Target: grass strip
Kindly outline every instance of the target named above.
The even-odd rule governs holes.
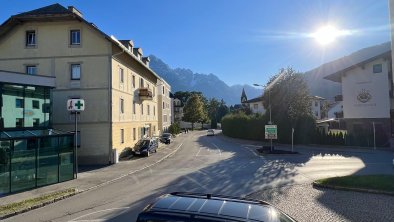
[[[351,175],[353,176],[336,177],[321,179],[315,181],[317,184],[342,187],[348,188],[363,189],[373,190],[375,191],[394,192],[394,175]]]
[[[31,208],[49,203],[67,196],[74,195],[77,191],[78,190],[74,188],[70,188],[68,189],[67,189],[50,193],[34,198],[24,200],[24,201],[13,203],[8,204],[0,206],[0,216],[4,215],[8,215],[13,213],[27,210]]]

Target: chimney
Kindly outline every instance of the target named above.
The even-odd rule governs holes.
[[[68,10],[73,13],[81,17],[83,17],[82,13],[77,9],[73,6],[68,6]]]
[[[148,57],[142,57],[142,61],[146,64],[145,65],[149,67],[150,58]]]

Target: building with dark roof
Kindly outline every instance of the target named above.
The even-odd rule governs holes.
[[[133,41],[129,40],[120,41],[102,31],[92,23],[87,21],[79,10],[71,6],[66,8],[59,4],[54,4],[48,6],[11,16],[0,27],[0,69],[34,75],[38,73],[42,75],[56,77],[56,85],[52,92],[53,98],[53,126],[67,131],[73,130],[73,117],[66,109],[66,101],[71,98],[83,98],[86,103],[85,111],[80,115],[80,146],[78,154],[81,163],[88,164],[101,164],[116,163],[117,155],[126,148],[131,147],[141,138],[158,135],[160,131],[158,122],[159,109],[163,108],[158,102],[158,87],[161,77],[149,68],[149,59],[143,56],[142,48],[136,48]]]

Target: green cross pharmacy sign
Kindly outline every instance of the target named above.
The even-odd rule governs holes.
[[[70,111],[75,111],[77,112],[84,111],[85,107],[85,103],[83,99],[69,99],[67,102],[67,110]]]
[[[277,125],[265,125],[265,139],[277,139]]]

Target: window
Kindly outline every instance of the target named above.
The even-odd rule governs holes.
[[[155,106],[153,106],[153,114],[155,117]]]
[[[165,93],[165,89],[163,85],[162,90],[163,96]]]
[[[30,66],[26,66],[26,74],[35,75],[37,74],[37,67],[34,65],[28,65]]]
[[[16,102],[16,106],[14,107],[19,108],[23,108],[24,107],[23,104],[23,102],[24,104],[23,99],[18,99],[18,98],[14,101]]]
[[[40,107],[39,102],[38,100],[37,100],[32,100],[32,108],[35,109],[39,109],[39,105]]]
[[[123,145],[124,141],[124,129],[120,129],[121,142]]]
[[[318,117],[318,111],[315,111],[315,116]]]
[[[150,105],[147,105],[147,115],[150,115]]]
[[[124,112],[124,100],[122,99],[120,99],[120,113],[123,114]]]
[[[136,128],[133,128],[133,140],[136,140]]]
[[[143,109],[143,104],[141,104],[141,115],[143,115],[144,114]]]
[[[26,31],[26,46],[36,46],[36,32],[33,30],[29,30],[31,31]]]
[[[163,101],[162,106],[162,108],[165,109],[165,103]]]
[[[374,64],[373,67],[373,73],[382,73],[382,64]]]
[[[119,68],[119,75],[120,83],[124,83],[124,70],[121,68]]]
[[[132,87],[135,88],[135,76],[133,74],[132,79]]]
[[[258,104],[255,104],[253,105],[255,110],[259,109],[258,108]]]
[[[71,64],[71,79],[74,80],[80,80],[81,76],[81,65],[79,64]]]
[[[163,116],[164,122],[167,122],[167,115],[165,115]]]
[[[315,102],[315,107],[319,106],[318,105],[318,102],[316,100]]]
[[[70,30],[70,45],[80,45],[81,43],[81,39],[80,30]]]
[[[40,121],[40,119],[38,118],[33,118],[33,127],[39,127]]]
[[[143,88],[144,86],[144,79],[142,78],[140,78],[140,88]]]
[[[16,125],[14,125],[18,128],[23,127],[23,118],[16,118]]]
[[[135,101],[133,101],[133,105],[132,110],[133,108],[133,114],[136,114],[136,105]]]

